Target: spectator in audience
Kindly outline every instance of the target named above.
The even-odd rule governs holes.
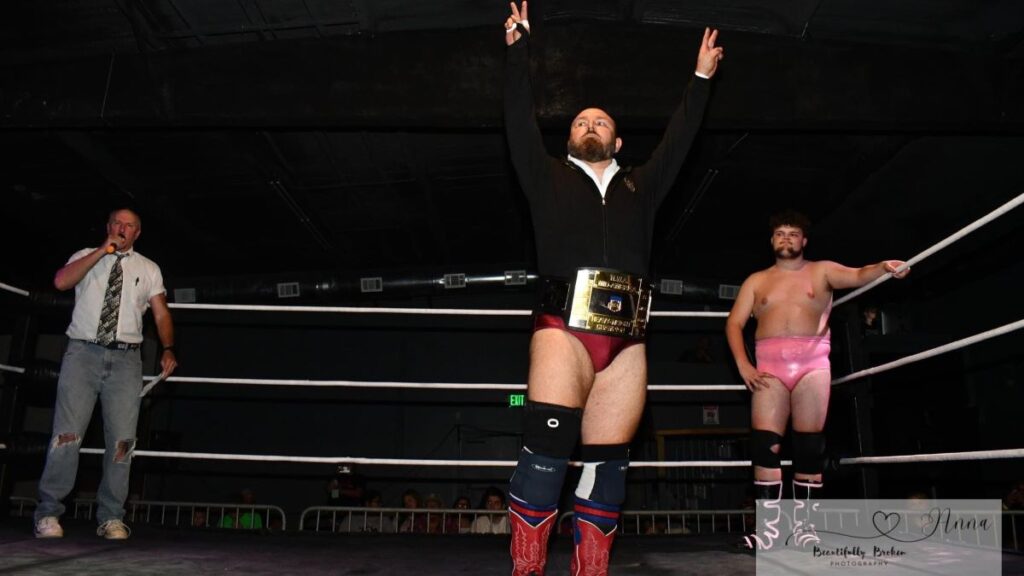
[[[464,513],[458,513],[449,515],[446,521],[446,532],[454,534],[464,534],[472,532],[473,515],[468,512],[470,505],[469,497],[461,496],[454,501],[452,508],[461,511],[467,511]]]
[[[715,362],[711,350],[712,349],[710,337],[705,335],[698,338],[694,352],[694,361],[698,363],[704,363],[711,364]]]
[[[379,512],[367,511],[363,513],[365,517],[365,522],[362,522],[362,531],[373,533],[395,533],[394,523],[389,515]],[[382,499],[380,493],[375,490],[367,490],[365,494],[364,507],[378,509],[382,507]]]
[[[350,466],[339,466],[338,472],[327,482],[327,503],[331,506],[354,507],[362,506],[365,499],[365,480]]]
[[[755,510],[756,502],[753,492],[748,489],[740,505],[740,509],[751,512],[748,514],[743,514],[743,533],[747,534],[754,532],[756,508]]]
[[[426,533],[439,534],[445,532],[444,513],[439,511],[443,508],[443,502],[440,497],[435,494],[429,494],[424,501],[424,506],[427,510],[425,513]]]
[[[338,516],[335,532],[395,533],[394,523],[388,514],[371,510],[355,510]],[[361,507],[368,509],[380,509],[382,505],[382,499],[380,493],[375,490],[366,490]]]
[[[1003,544],[1007,549],[1020,550],[1021,546],[1020,542],[1024,533],[1024,515],[1012,514],[1003,514],[1003,531],[1004,539]],[[1024,510],[1024,481],[1015,483],[1015,485],[1004,498],[1002,504],[1003,511],[1017,511]]]
[[[924,535],[928,527],[933,521],[931,515],[931,504],[929,495],[925,492],[921,491],[910,492],[906,498],[905,505],[907,516],[902,530],[905,534],[908,531],[916,535]]]
[[[208,520],[207,513],[205,509],[194,509],[192,517],[192,527],[200,528],[208,526],[207,521]]]
[[[419,493],[412,489],[407,489],[402,496],[402,507],[412,511],[407,513],[403,513],[399,518],[400,523],[399,527],[399,531],[405,533],[411,532],[418,533],[426,532],[426,519],[425,514],[421,512],[417,512],[420,508],[420,498]]]
[[[240,492],[241,505],[235,509],[229,509],[225,511],[220,523],[220,527],[225,528],[262,529],[264,526],[262,515],[253,508],[255,504],[255,495],[253,490],[246,488]]]
[[[654,535],[665,534],[667,527],[667,523],[664,516],[660,516],[652,515],[651,517],[643,519],[641,523],[642,534],[647,535]]]
[[[498,488],[491,486],[485,491],[480,508],[493,511],[493,513],[481,515],[473,522],[472,532],[478,534],[508,534],[510,532],[506,510],[506,502],[504,493]]]
[[[877,336],[882,334],[881,318],[879,308],[874,305],[867,305],[862,309],[862,313],[861,331],[864,336]]]
[[[696,341],[693,349],[684,349],[682,353],[678,356],[678,361],[686,362],[711,364],[715,362],[712,353],[712,339],[706,335],[702,335]]]
[[[1008,510],[1024,510],[1024,480],[1016,483],[1014,487],[1010,491],[1003,500],[1003,509]]]

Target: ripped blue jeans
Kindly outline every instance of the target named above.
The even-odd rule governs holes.
[[[72,490],[76,479],[81,443],[89,424],[97,398],[101,403],[106,453],[103,457],[103,475],[97,494],[98,508],[96,518],[100,524],[113,519],[122,519],[129,486],[131,455],[134,449],[140,401],[139,394],[143,385],[141,355],[139,350],[113,350],[81,340],[71,340],[63,358],[58,385],[53,427],[45,468],[39,483],[39,503],[35,512],[36,521],[45,516],[61,516],[66,509],[62,501]]]

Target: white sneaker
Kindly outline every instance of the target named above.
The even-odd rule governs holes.
[[[36,522],[34,530],[36,538],[59,538],[63,537],[63,530],[59,522],[57,517],[51,516],[46,516]]]
[[[100,525],[97,530],[97,535],[102,536],[107,539],[114,540],[123,540],[128,538],[130,534],[130,529],[120,519],[111,519]]]

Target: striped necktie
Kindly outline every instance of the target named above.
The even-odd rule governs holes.
[[[127,254],[116,254],[116,260],[111,269],[102,307],[97,335],[97,342],[102,345],[108,345],[114,342],[117,332],[123,280],[122,260]]]

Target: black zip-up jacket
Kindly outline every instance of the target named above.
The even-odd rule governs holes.
[[[636,168],[622,167],[614,176],[603,199],[595,183],[578,167],[567,160],[551,157],[545,149],[536,119],[529,77],[528,35],[507,48],[505,99],[505,120],[512,161],[531,208],[540,275],[568,279],[574,278],[576,269],[583,267],[603,267],[648,276],[654,222],[657,209],[668,193],[700,126],[708,98],[710,81],[694,75],[660,142],[647,163]]]

